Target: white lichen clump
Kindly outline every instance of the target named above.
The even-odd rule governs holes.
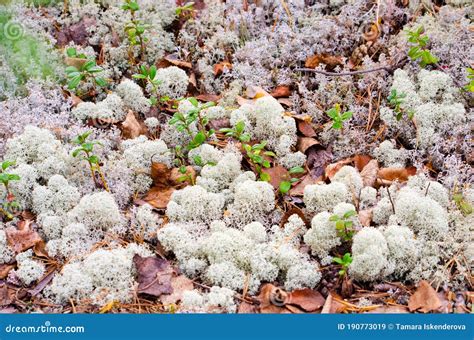
[[[185,71],[175,66],[171,66],[166,68],[160,68],[156,73],[155,80],[159,81],[158,90],[160,96],[166,96],[172,99],[178,99],[182,97],[186,94],[189,81],[189,79]]]
[[[16,256],[16,260],[18,265],[18,269],[14,272],[16,276],[21,282],[27,286],[34,282],[38,280],[44,275],[45,271],[45,265],[38,261],[32,260],[33,252],[30,248],[28,251],[21,253]]]
[[[60,274],[56,275],[47,289],[45,294],[52,297],[58,304],[67,301],[71,298],[80,301],[86,298],[90,298],[95,305],[102,305],[114,300],[122,302],[129,302],[133,297],[135,276],[135,269],[133,263],[133,257],[136,253],[143,257],[152,256],[152,252],[143,247],[136,244],[131,244],[124,248],[115,248],[110,250],[100,249],[86,256],[82,261],[66,264],[63,268]]]
[[[382,163],[385,167],[391,167],[400,168],[405,167],[406,161],[406,152],[402,149],[396,149],[394,143],[389,140],[384,140],[379,146],[374,149],[374,155],[378,161]]]
[[[347,187],[344,183],[338,182],[333,182],[329,184],[321,184],[307,185],[304,189],[304,197],[303,195],[304,202],[308,211],[313,213],[331,210],[336,205],[341,202],[347,202],[351,201],[351,196],[349,191]]]

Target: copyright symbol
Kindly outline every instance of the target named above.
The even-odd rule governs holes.
[[[394,326],[391,322],[389,325],[388,323],[388,328],[389,330],[393,330],[394,328]]]

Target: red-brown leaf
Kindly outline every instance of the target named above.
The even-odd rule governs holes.
[[[271,96],[272,96],[275,98],[289,97],[291,94],[291,90],[289,86],[287,85],[279,85],[271,92]]]
[[[324,298],[317,290],[307,289],[296,290],[290,293],[286,302],[286,304],[295,305],[299,307],[308,312],[314,312],[324,306],[325,300]]]

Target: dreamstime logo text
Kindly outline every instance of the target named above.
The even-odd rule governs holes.
[[[18,326],[10,324],[5,327],[5,332],[8,333],[85,333],[85,326],[53,326],[50,321],[45,321],[44,325],[34,326]]]

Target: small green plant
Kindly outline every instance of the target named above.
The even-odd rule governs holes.
[[[245,124],[244,121],[240,121],[232,128],[223,128],[219,130],[219,132],[224,133],[227,137],[231,137],[242,142],[249,142],[250,140],[250,135],[246,133],[244,133],[245,128]]]
[[[12,181],[20,181],[20,176],[16,174],[12,174],[7,172],[8,168],[16,163],[13,161],[4,161],[1,163],[0,176],[0,181],[3,185],[5,189],[6,195],[5,200],[2,201],[2,206],[0,209],[0,213],[2,214],[9,220],[13,219],[13,211],[18,208],[19,208],[19,204],[16,200],[15,196],[10,189],[9,184]]]
[[[72,157],[77,157],[82,154],[82,159],[88,162],[92,178],[96,187],[103,187],[106,191],[110,191],[104,175],[101,169],[100,163],[100,158],[94,154],[94,146],[97,145],[102,146],[101,142],[95,141],[88,141],[87,139],[92,132],[93,131],[89,131],[77,136],[72,142],[80,146],[72,152]],[[96,174],[98,174],[101,181],[102,185],[97,182]]]
[[[169,121],[169,125],[175,125],[177,130],[181,132],[185,132],[192,138],[190,143],[186,147],[187,150],[191,150],[198,147],[204,143],[209,137],[213,135],[215,131],[212,129],[207,130],[207,126],[209,123],[209,119],[201,115],[202,110],[215,106],[215,102],[210,102],[200,105],[196,98],[191,97],[187,99],[192,104],[194,108],[185,113],[177,111]],[[191,124],[196,123],[198,131],[196,134],[191,130]]]
[[[343,277],[346,275],[348,268],[352,262],[352,257],[350,253],[346,253],[342,256],[344,257],[335,257],[333,258],[333,262],[338,264],[341,265],[341,269],[339,270],[339,274],[342,278]]]
[[[349,111],[347,111],[341,114],[341,108],[340,104],[335,104],[334,107],[327,111],[326,113],[331,119],[333,123],[332,124],[332,128],[338,130],[343,130],[343,123],[351,118],[353,114],[353,112]]]
[[[294,167],[290,169],[289,169],[287,178],[283,178],[283,181],[280,182],[279,187],[279,192],[283,194],[286,194],[291,188],[292,184],[300,180],[297,178],[292,177],[291,175],[304,173],[304,168],[300,167]]]
[[[465,90],[469,92],[474,93],[474,69],[470,68],[468,68],[466,69],[468,74],[467,77],[469,81],[469,82],[464,88]]]
[[[414,61],[418,61],[421,67],[424,67],[431,64],[436,64],[439,60],[438,58],[431,54],[431,52],[426,48],[429,43],[429,36],[423,35],[425,27],[421,26],[416,29],[412,31],[408,30],[407,32],[408,38],[408,42],[412,44],[408,52],[408,56]]]
[[[264,167],[265,168],[270,168],[271,164],[269,160],[265,158],[265,156],[270,157],[276,157],[275,153],[270,151],[264,151],[267,141],[262,142],[257,144],[251,145],[247,144],[243,144],[243,147],[246,152],[246,155],[248,159],[254,166],[259,176],[260,180],[269,182],[271,178],[269,174],[262,171]]]
[[[355,234],[355,230],[353,228],[353,222],[349,218],[353,216],[357,215],[356,210],[349,210],[341,216],[336,214],[331,216],[328,220],[335,223],[335,227],[337,231],[337,235],[343,239],[344,241],[348,241],[352,239],[353,235]]]
[[[76,48],[68,48],[66,52],[69,58],[74,58],[85,59],[84,63],[80,67],[72,66],[68,66],[65,71],[67,76],[68,82],[68,86],[67,86],[69,90],[75,90],[81,82],[86,81],[92,79],[95,84],[101,87],[107,86],[107,81],[103,78],[97,75],[105,70],[97,65],[95,58],[88,58],[83,54],[78,54]]]
[[[141,81],[145,82],[145,88],[148,83],[152,88],[152,92],[155,94],[151,96],[150,101],[153,106],[154,106],[159,102],[157,97],[158,93],[158,87],[161,83],[161,81],[156,79],[157,67],[153,64],[150,68],[145,65],[141,65],[139,69],[139,73],[132,75],[132,77]],[[169,100],[169,97],[161,97],[160,100],[162,102]]]
[[[145,31],[151,26],[144,23],[137,19],[135,14],[140,8],[137,1],[133,0],[125,0],[125,2],[122,6],[122,9],[130,12],[132,18],[130,22],[127,23],[124,29],[127,35],[129,43],[130,44],[128,53],[129,55],[129,59],[132,64],[137,64],[134,55],[134,50],[135,46],[139,46],[140,54],[139,53],[141,62],[144,60],[146,45],[148,43],[149,39],[144,36]]]
[[[401,107],[401,105],[404,101],[405,96],[407,95],[404,93],[397,93],[396,89],[392,89],[394,90],[391,90],[390,94],[387,99],[388,100],[390,105],[394,110],[395,114],[396,112],[396,118],[398,122],[402,119],[404,111]],[[407,112],[408,119],[412,119],[415,113],[411,110]]]

